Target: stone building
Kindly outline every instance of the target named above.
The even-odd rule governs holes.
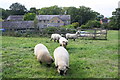
[[[10,15],[5,21],[1,22],[0,23],[2,23],[2,26],[1,27],[5,29],[23,29],[34,28],[34,21],[24,21],[23,15]]]
[[[50,27],[50,26],[53,27],[57,27],[67,25],[69,25],[71,20],[70,15],[37,15],[36,18],[38,20],[37,27],[41,28]]]
[[[38,21],[37,26],[38,28],[42,28],[51,27],[49,26],[53,27],[57,27],[67,25],[71,24],[70,23],[70,15],[37,15],[36,18]],[[23,16],[24,15],[11,15],[7,18],[8,19],[2,22],[1,21],[0,23],[2,23],[2,27],[1,25],[0,27],[8,29],[21,29],[34,28],[34,21],[24,21]]]
[[[7,21],[23,21],[23,15],[10,15],[7,19]]]

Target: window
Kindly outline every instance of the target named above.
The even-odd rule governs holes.
[[[49,20],[46,21],[49,22]]]
[[[41,22],[41,20],[38,21]]]
[[[57,22],[60,23],[60,21]]]
[[[46,21],[47,20],[44,20],[44,24]]]

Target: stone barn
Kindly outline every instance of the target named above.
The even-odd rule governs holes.
[[[23,16],[25,15],[10,15],[5,21],[1,22],[0,23],[3,25],[1,26],[0,27],[1,27],[5,29],[29,29],[34,28],[34,21],[24,21],[24,20]]]
[[[7,19],[7,21],[23,21],[24,19],[23,20],[23,15],[10,15]]]
[[[57,27],[67,25],[69,25],[71,20],[70,15],[37,15],[36,18],[38,20],[37,27],[41,28],[52,27]]]

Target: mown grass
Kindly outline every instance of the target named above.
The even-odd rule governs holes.
[[[48,50],[49,50],[51,55],[53,56],[54,49],[58,47],[59,45],[59,44],[52,41],[50,41],[50,38],[42,37],[18,37],[14,37],[2,36],[2,77],[5,78],[118,78],[118,31],[109,31],[108,34],[108,40],[84,40],[80,38],[75,41],[71,40],[69,40],[69,45],[68,43],[67,49],[70,55],[70,68],[68,71],[66,76],[60,76],[55,68],[54,63],[53,63],[51,67],[47,67],[46,65],[42,65],[38,63],[33,53],[34,47],[36,44],[41,43],[42,43],[47,46]]]

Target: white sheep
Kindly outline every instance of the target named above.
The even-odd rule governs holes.
[[[34,53],[37,58],[37,59],[41,64],[44,63],[46,63],[49,67],[51,63],[52,64],[54,61],[51,55],[50,55],[48,50],[47,47],[40,43],[41,44],[37,44],[34,49]]]
[[[69,33],[66,34],[66,39],[73,39],[75,42],[75,39],[77,39],[79,35],[78,34],[78,33],[73,34]]]
[[[69,54],[65,48],[61,46],[59,47],[54,50],[54,53],[55,65],[57,69],[57,70],[60,75],[65,75],[67,71],[69,68]]]
[[[95,36],[102,36],[103,35],[104,36],[106,32],[107,34],[107,30],[99,30],[101,31],[97,31],[97,35]]]
[[[66,38],[62,37],[59,39],[60,46],[62,46],[66,48],[67,44],[68,44],[68,40]]]
[[[53,39],[56,43],[56,41],[59,42],[60,37],[63,37],[59,34],[52,34],[51,37],[51,42]]]
[[[96,33],[106,33],[108,31],[106,30],[101,30]]]

